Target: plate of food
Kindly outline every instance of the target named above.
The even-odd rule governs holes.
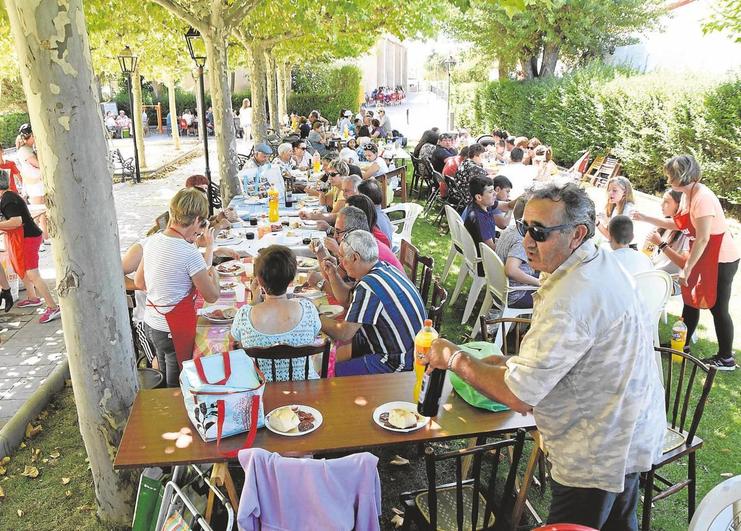
[[[373,418],[374,422],[383,428],[390,431],[405,433],[417,430],[425,426],[429,421],[429,417],[420,416],[417,412],[417,405],[409,402],[397,401],[383,404],[375,409],[373,413]]]
[[[318,260],[314,258],[309,257],[305,257],[297,257],[297,265],[299,271],[303,271],[317,269],[319,265]]]
[[[265,418],[265,425],[270,431],[279,435],[295,437],[305,435],[314,431],[323,423],[323,415],[316,409],[309,406],[297,404],[290,405],[277,408],[268,413]]]
[[[318,307],[318,310],[320,317],[325,317],[332,318],[338,316],[344,312],[344,307],[340,305],[323,304]]]
[[[229,306],[210,306],[212,307],[205,308],[202,315],[208,320],[215,323],[227,323],[232,322],[237,312],[237,308]]]
[[[245,271],[245,265],[241,262],[235,260],[231,260],[233,261],[224,262],[215,267],[219,274],[229,276],[237,276],[243,274]]]
[[[308,298],[310,299],[319,298],[323,296],[324,292],[316,287],[310,286],[306,284],[300,284],[302,285],[295,286],[292,293],[296,296]]]
[[[221,294],[224,295],[235,294],[235,289],[238,284],[239,283],[232,280],[220,281],[220,286]]]
[[[218,233],[215,239],[216,244],[221,245],[225,245],[238,243],[243,238],[239,232],[233,230],[227,229],[228,230],[223,230]]]

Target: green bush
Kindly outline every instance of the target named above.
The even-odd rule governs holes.
[[[705,182],[720,196],[732,202],[741,203],[741,187],[737,184],[741,169],[741,77],[721,82],[668,73],[636,74],[621,68],[614,68],[603,65],[591,65],[566,76],[526,82],[507,80],[479,84],[474,96],[456,100],[458,116],[473,116],[471,126],[475,133],[489,132],[497,128],[507,129],[511,134],[533,136],[552,146],[555,159],[563,165],[571,165],[585,150],[610,148],[623,164],[623,171],[638,189],[651,193],[664,187],[662,167],[666,159],[679,153],[692,153],[702,165]]]
[[[339,68],[330,68],[324,67],[299,69],[294,73],[293,82],[293,91],[288,98],[288,110],[306,116],[313,110],[317,110],[332,123],[337,119],[341,110],[346,109],[354,110],[358,108],[360,92],[360,84],[362,77],[360,70],[354,66],[343,66]]]
[[[15,147],[15,141],[18,135],[18,130],[22,124],[31,122],[27,113],[10,113],[0,115],[0,143],[3,148]]]

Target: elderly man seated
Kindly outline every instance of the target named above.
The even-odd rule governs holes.
[[[323,332],[336,340],[349,341],[356,337],[355,343],[361,355],[351,359],[352,349],[349,343],[337,349],[336,376],[389,373],[411,370],[413,365],[414,338],[421,328],[426,315],[423,302],[415,287],[403,272],[379,260],[377,240],[368,232],[361,229],[347,234],[342,240],[339,250],[339,264],[356,282],[352,289],[349,308],[345,319],[341,321],[329,318],[321,318]],[[337,264],[325,260],[325,268],[332,271],[332,275],[339,276]]]
[[[326,230],[335,225],[338,215],[339,209],[328,212],[317,211],[309,212],[302,210],[298,212],[301,219],[314,220],[318,221],[317,226],[317,230]],[[362,180],[358,175],[341,175],[340,194],[343,200],[343,203],[340,208],[344,206],[344,200],[358,193],[358,187]],[[333,168],[338,167],[342,170],[332,170],[340,175],[345,171],[348,165],[341,161],[337,161],[333,163]],[[336,175],[331,178],[336,179]]]
[[[269,156],[273,153],[272,148],[268,145],[263,143],[259,143],[254,145],[253,155],[246,163],[238,175],[242,184],[244,194],[256,194],[260,189],[264,189],[268,180],[268,172],[275,167],[269,161]]]
[[[291,143],[285,142],[279,145],[277,149],[277,157],[274,161],[280,168],[282,173],[286,173],[293,169],[294,165],[292,161],[293,149]]]

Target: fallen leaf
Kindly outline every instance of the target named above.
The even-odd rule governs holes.
[[[27,446],[25,442],[21,442],[19,447],[22,449],[26,448]]]
[[[392,507],[392,512],[393,512],[397,515],[403,515],[403,511],[395,507]]]
[[[32,449],[31,456],[31,462],[35,462],[38,458],[40,455],[41,450],[38,448],[34,449]]]
[[[48,456],[54,459],[58,459],[60,456],[60,452],[57,450],[53,450]]]
[[[44,420],[48,417],[48,413],[49,414],[47,410],[44,410],[39,414],[38,419],[40,420]]]
[[[5,497],[5,493],[1,485],[0,488],[0,500],[4,498]]]
[[[735,474],[726,472],[727,473],[721,473],[720,476],[724,478],[728,478],[733,477],[733,475]]]
[[[43,431],[43,427],[40,424],[36,426],[34,426],[29,422],[26,427],[25,432],[25,437],[27,438],[31,438],[35,436],[42,431]]]
[[[39,473],[39,470],[35,467],[27,465],[26,465],[22,474],[22,475],[27,477],[34,478],[38,477]]]
[[[5,457],[3,457],[0,461],[0,465],[6,465],[11,462],[11,458],[8,456]]]
[[[397,514],[391,519],[391,523],[397,528],[401,527],[402,526],[404,521],[403,517]]]
[[[62,479],[61,480],[63,485],[67,485],[71,480],[71,478],[67,477],[62,477]]]
[[[0,466],[0,476],[2,476],[6,474],[6,468],[2,466]]]
[[[18,509],[17,512],[18,517],[22,517],[24,513],[22,510]]]
[[[409,464],[409,460],[398,455],[395,455],[393,459],[390,462],[391,465],[401,466]]]
[[[72,494],[71,490],[66,490],[65,492],[65,496],[68,497],[70,497]]]
[[[49,461],[49,459],[45,458],[43,458],[42,461],[42,463],[47,464]]]

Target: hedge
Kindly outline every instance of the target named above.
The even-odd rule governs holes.
[[[311,69],[296,71],[294,78],[294,91],[288,96],[288,108],[290,112],[295,112],[300,115],[306,116],[313,110],[317,110],[333,124],[342,109],[358,109],[361,90],[360,86],[362,75],[359,68],[347,65],[338,68],[326,69]]]
[[[663,189],[662,164],[668,158],[679,153],[693,153],[703,168],[704,181],[720,196],[734,203],[741,203],[739,180],[741,173],[741,78],[718,81],[668,73],[634,74],[624,69],[593,65],[563,77],[523,82],[508,80],[480,83],[472,96],[454,97],[456,113],[471,122],[467,125],[477,132],[490,132],[501,127],[516,135],[534,136],[553,147],[554,157],[562,165],[571,165],[585,150],[609,148],[622,161],[624,174],[641,190],[651,192]]]
[[[169,96],[167,88],[163,87],[158,98],[149,85],[145,83],[142,88],[142,97],[144,105],[154,105],[161,102],[162,109],[163,123],[169,110]],[[176,87],[175,92],[176,105],[179,115],[187,108],[195,112],[197,105],[196,94]],[[119,109],[123,109],[130,116],[129,96],[124,82],[121,89],[113,98]],[[249,90],[236,92],[231,95],[232,107],[236,113],[241,106],[243,98],[251,98],[251,94]],[[205,100],[207,107],[211,105],[211,97],[207,91]]]
[[[0,143],[4,149],[5,148],[15,147],[15,141],[18,135],[18,131],[21,125],[25,123],[31,123],[27,113],[9,113],[0,115]]]

